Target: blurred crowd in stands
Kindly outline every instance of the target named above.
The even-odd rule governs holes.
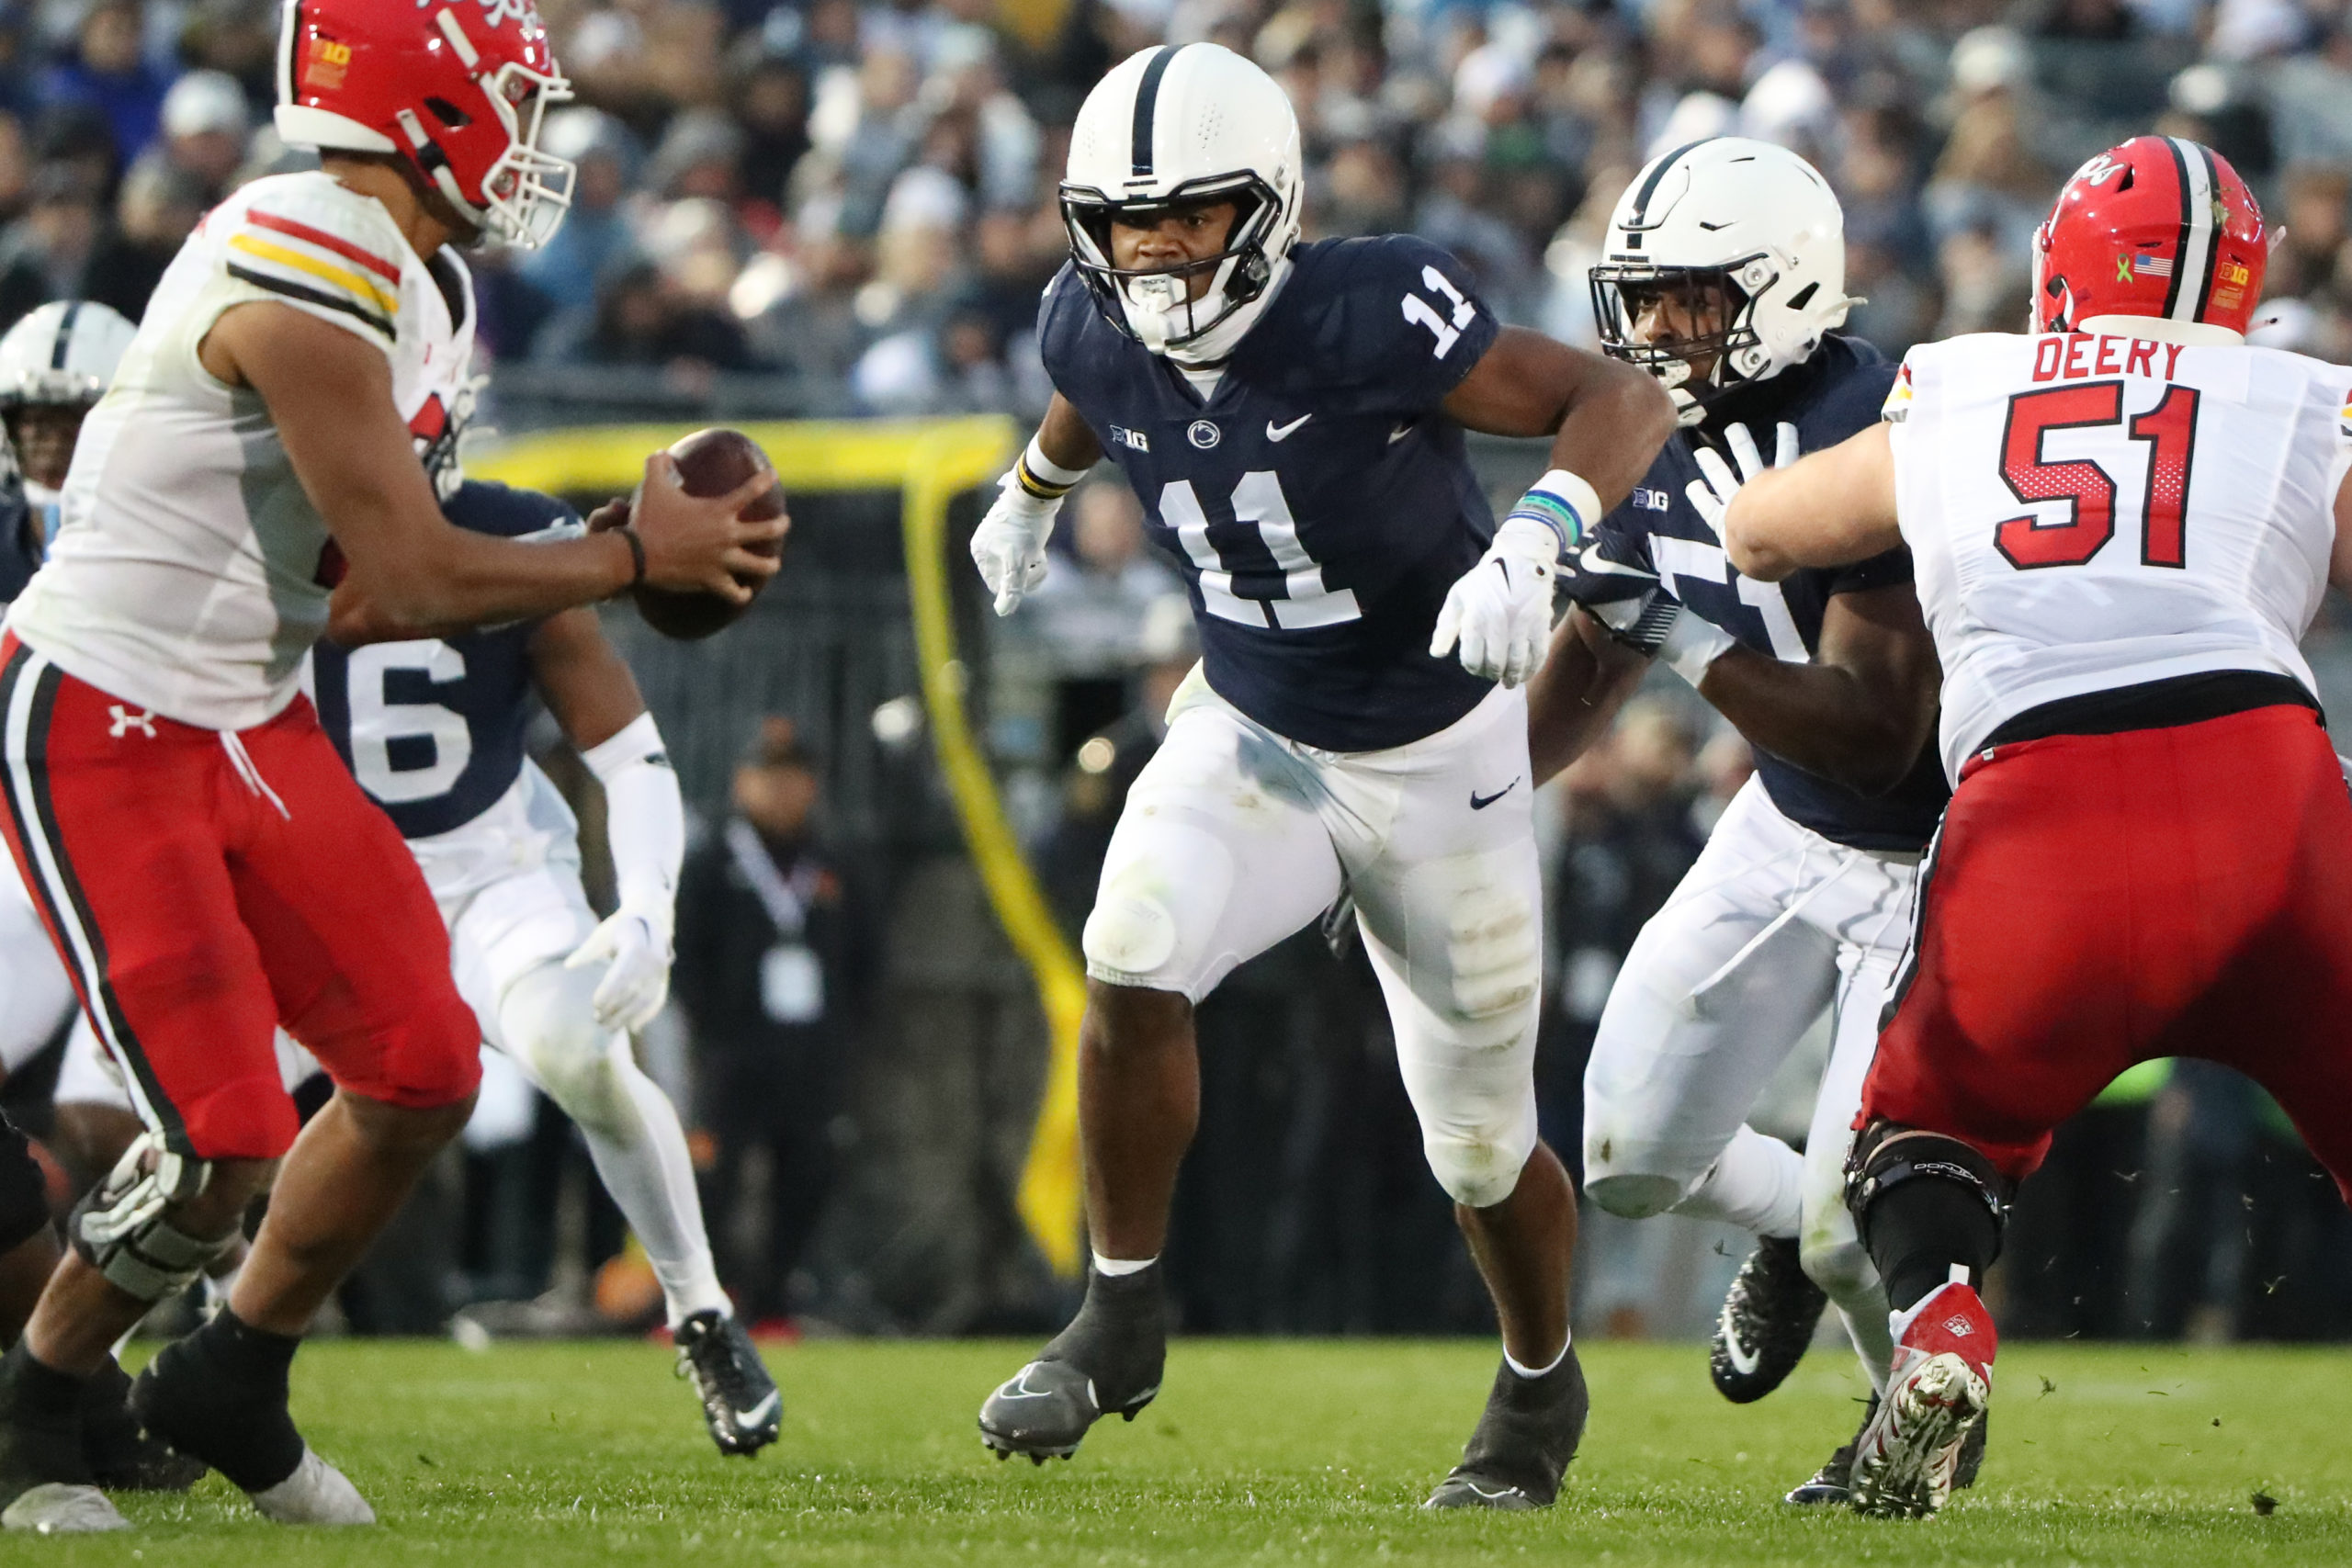
[[[1724,131],[1781,141],[1815,162],[1845,202],[1854,329],[1885,347],[2023,321],[2029,234],[2065,172],[2110,141],[2154,128],[2217,145],[2255,185],[2279,239],[2258,340],[2352,361],[2352,0],[542,0],[578,101],[549,118],[545,145],[580,164],[571,220],[545,251],[478,257],[483,366],[500,382],[595,379],[670,409],[721,385],[757,385],[775,413],[1039,412],[1048,393],[1032,340],[1037,296],[1067,252],[1054,192],[1076,106],[1106,65],[1151,42],[1213,39],[1254,56],[1289,90],[1306,130],[1308,236],[1412,230],[1454,250],[1503,317],[1590,344],[1589,266],[1618,195],[1656,152]],[[1065,1315],[1012,1213],[1045,1047],[1033,992],[950,839],[919,853],[841,827],[875,807],[826,801],[845,756],[920,741],[920,706],[902,694],[864,712],[723,715],[751,749],[714,791],[681,922],[675,1010],[646,1043],[650,1065],[694,1114],[725,1272],[755,1318],[933,1332],[1048,1327]],[[1421,1158],[1368,972],[1341,933],[1306,932],[1240,971],[1200,1010],[1204,1109],[1170,1254],[1182,1322],[1196,1330],[1348,1332],[1484,1328],[1486,1309]],[[2018,1333],[2352,1335],[2352,1223],[2267,1104],[2241,1079],[2191,1064],[2135,1074],[2071,1129],[2023,1197],[2000,1283]],[[46,299],[96,298],[133,317],[199,215],[239,180],[293,163],[269,129],[279,0],[0,0],[0,328]],[[1133,496],[1097,480],[1066,508],[1054,574],[990,649],[989,739],[1052,904],[1074,935],[1126,786],[1159,741],[1159,714],[1196,652],[1181,584],[1146,547]],[[1577,1147],[1582,1063],[1616,965],[1748,768],[1746,747],[1665,681],[1547,796],[1551,983],[1540,1069],[1545,1133],[1565,1154]],[[653,1303],[562,1119],[525,1087],[492,1085],[465,1156],[346,1306],[357,1326],[433,1328],[456,1301],[570,1294],[570,1313],[476,1316],[493,1331],[633,1322]],[[1669,1221],[1633,1226],[1590,1224],[1578,1308],[1588,1332],[1690,1333],[1705,1327],[1746,1240]],[[1798,1062],[1779,1112],[1799,1133],[1810,1084]],[[792,975],[768,962],[781,943],[810,955]]]
[[[2205,138],[2235,160],[2288,231],[2273,266],[2271,340],[2352,358],[2352,254],[2344,249],[2352,154],[2352,6],[2336,0],[551,0],[542,6],[579,100],[549,120],[548,144],[582,165],[571,220],[545,252],[485,258],[483,342],[493,363],[627,367],[687,388],[740,373],[788,378],[807,410],[911,412],[1038,407],[1046,392],[1030,341],[1037,293],[1065,252],[1053,192],[1075,106],[1106,64],[1150,42],[1213,39],[1254,55],[1289,89],[1306,130],[1309,236],[1411,229],[1455,250],[1506,318],[1589,339],[1586,268],[1630,174],[1662,148],[1730,130],[1790,143],[1820,165],[1846,203],[1857,329],[1888,347],[2018,320],[2026,285],[2024,240],[2064,172],[2117,137],[2154,127]],[[36,300],[75,293],[135,309],[183,233],[234,178],[283,161],[268,125],[277,0],[14,0],[0,23],[0,325]]]

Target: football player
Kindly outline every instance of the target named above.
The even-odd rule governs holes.
[[[0,1526],[52,1533],[123,1528],[82,1456],[78,1408],[114,1340],[231,1245],[251,1199],[268,1185],[271,1202],[223,1310],[143,1370],[131,1397],[147,1431],[222,1472],[274,1520],[362,1524],[374,1515],[347,1480],[306,1446],[287,1408],[289,1368],[309,1320],[465,1120],[480,1074],[480,1028],[451,977],[447,933],[399,832],[354,781],[298,689],[304,656],[327,624],[331,588],[346,574],[390,617],[424,627],[543,617],[644,582],[742,601],[775,564],[746,547],[783,532],[737,516],[756,488],[696,501],[656,454],[631,524],[595,537],[521,543],[450,527],[418,448],[435,459],[471,370],[472,290],[454,245],[489,235],[529,246],[561,220],[571,169],[536,147],[544,108],[568,92],[528,0],[487,6],[387,6],[375,0],[302,0],[281,32],[279,131],[288,144],[319,149],[322,169],[254,181],[213,209],[165,272],[113,384],[81,433],[49,558],[11,608],[0,649],[1,831],[148,1130],[142,1149],[78,1206],[71,1243],[0,1371]],[[334,1077],[335,1097],[304,1126],[280,1084],[273,1035],[281,1021]]]
[[[1128,794],[1081,938],[1091,982],[1080,1050],[1080,1125],[1092,1275],[1078,1318],[984,1404],[980,1430],[1000,1454],[1069,1455],[1094,1420],[1140,1411],[1160,1384],[1165,1333],[1160,1263],[1172,1184],[1196,1120],[1198,1082],[1191,1010],[1228,973],[1351,895],[1384,994],[1427,1154],[1496,1301],[1505,1352],[1483,1417],[1431,1506],[1528,1508],[1553,1503],[1589,1403],[1566,1322],[1575,1199],[1562,1163],[1537,1140],[1532,1082],[1541,946],[1523,692],[1548,643],[1555,570],[1608,503],[1622,498],[1674,424],[1670,400],[1640,372],[1498,323],[1450,254],[1403,235],[1299,244],[1302,153],[1293,107],[1263,70],[1216,45],[1147,49],[1110,71],[1080,108],[1060,196],[1073,256],[1045,294],[1038,337],[1057,395],[971,545],[1001,614],[1040,581],[1059,498],[1104,455],[1119,464],[1191,589],[1204,660],[1173,697],[1164,742]],[[1551,440],[1551,469],[1497,527],[1464,455],[1464,428]]]
[[[2245,345],[2268,255],[2259,209],[2230,164],[2195,141],[2149,135],[2109,150],[2073,175],[2035,239],[2032,333],[1972,335],[1912,350],[1880,424],[1740,489],[1724,517],[1730,558],[1745,575],[1773,581],[1910,547],[1943,674],[1940,757],[1956,787],[1922,883],[1919,927],[1864,1089],[1849,1195],[1888,1295],[1894,1348],[1884,1397],[1854,1459],[1852,1505],[1871,1516],[1926,1516],[1946,1501],[1960,1449],[1989,1401],[1997,1335],[1977,1290],[1996,1254],[2010,1191],[2046,1154],[2052,1132],[2132,1063],[2173,1055],[2212,1057],[2269,1089],[2342,1189],[2352,1195],[2352,807],[2299,644],[2329,585],[2352,590],[2352,373],[2301,355]]]
[[[14,601],[41,562],[57,525],[59,493],[84,420],[109,383],[136,328],[107,306],[85,300],[40,305],[0,335],[0,423],[7,435],[8,473],[0,489],[0,604]],[[16,1071],[52,1040],[76,1005],[73,986],[13,865],[0,863],[0,1075]]]
[[[40,564],[56,524],[57,497],[83,419],[106,389],[135,329],[110,308],[94,302],[68,301],[39,306],[0,336],[0,424],[6,428],[8,470],[0,499],[0,604],[13,600]],[[75,1008],[74,989],[11,862],[0,863],[0,1076],[15,1072],[50,1043]],[[21,1132],[0,1117],[0,1344],[16,1341],[58,1259],[44,1172]],[[98,1483],[110,1489],[184,1489],[201,1477],[202,1469],[141,1436],[126,1403],[131,1382],[109,1355],[85,1384],[80,1425],[84,1456]]]
[[[1838,330],[1847,315],[1841,207],[1820,174],[1795,153],[1765,141],[1723,137],[1674,149],[1643,169],[1613,210],[1607,258],[1592,272],[1596,311],[1607,352],[1653,372],[1673,391],[1684,423],[1629,501],[1603,520],[1564,590],[1577,604],[1530,698],[1536,779],[1548,778],[1595,737],[1656,660],[1682,675],[1755,746],[1757,770],[1718,822],[1701,858],[1632,946],[1604,1007],[1586,1075],[1585,1184],[1591,1201],[1630,1218],[1672,1212],[1738,1224],[1759,1237],[1725,1301],[1710,1356],[1715,1386],[1736,1403],[1759,1399],[1781,1382],[1809,1345],[1828,1292],[1875,1387],[1887,1363],[1883,1296],[1842,1203],[1842,1168],[1860,1084],[1908,932],[1917,867],[1948,794],[1931,746],[1938,672],[1901,547],[1858,564],[1763,585],[1732,570],[1706,515],[1731,470],[1760,468],[1759,434],[1783,463],[1874,423],[1895,370],[1868,342]],[[1834,1029],[1804,1155],[1743,1123],[1757,1097],[1826,1006]],[[1850,1443],[1788,1496],[1792,1504],[1843,1500]]]
[[[673,1103],[634,1061],[629,1036],[652,1021],[667,993],[685,818],[676,777],[630,671],[586,607],[486,630],[408,640],[358,593],[338,595],[329,637],[312,654],[319,720],[364,788],[392,817],[448,923],[458,984],[487,1036],[579,1125],[602,1179],[642,1244],[663,1290],[671,1332],[721,1453],[751,1454],[776,1439],[781,1399],[717,1277],[684,1131]],[[576,821],[551,783],[523,750],[536,694],[603,785],[619,908],[599,925],[582,889]],[[548,496],[468,480],[445,503],[455,525],[495,536],[548,541],[580,536],[583,527],[569,507]]]

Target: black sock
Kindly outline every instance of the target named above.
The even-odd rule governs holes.
[[[1967,1266],[1971,1286],[1981,1288],[1984,1271],[1999,1251],[1999,1228],[1982,1193],[1956,1181],[1917,1176],[1883,1190],[1861,1217],[1861,1234],[1894,1310],[1905,1311],[1950,1280],[1952,1264]]]
[[[87,1380],[51,1368],[35,1359],[22,1337],[0,1360],[0,1409],[35,1419],[62,1417],[78,1412]]]
[[[191,1337],[216,1365],[234,1381],[282,1394],[288,1387],[290,1363],[300,1343],[300,1338],[263,1330],[245,1324],[225,1304],[212,1319]]]

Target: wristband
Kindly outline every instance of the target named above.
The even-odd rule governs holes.
[[[647,556],[642,541],[632,524],[623,524],[612,531],[620,536],[628,545],[631,554],[633,576],[628,587],[632,590],[644,584],[647,574]]]
[[[665,747],[651,713],[642,713],[605,740],[582,750],[582,759],[601,783],[609,783],[627,767],[641,761],[665,767],[670,766]]]
[[[1034,437],[1016,462],[1013,471],[1014,479],[1023,491],[1036,500],[1048,502],[1058,501],[1086,475],[1087,468],[1066,468],[1046,457],[1037,437]]]
[[[1592,524],[1598,521],[1602,512],[1597,491],[1587,480],[1568,470],[1550,469],[1529,489],[1507,519],[1524,518],[1551,529],[1558,542],[1558,563],[1565,567]]]

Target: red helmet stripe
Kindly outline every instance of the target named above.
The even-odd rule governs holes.
[[[2182,211],[2179,242],[2163,314],[2169,319],[2183,321],[2199,321],[2210,295],[2214,253],[2215,174],[2201,146],[2177,137],[2165,139],[2173,159],[2181,189]]]

